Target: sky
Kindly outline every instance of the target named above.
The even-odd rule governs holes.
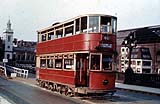
[[[1,37],[8,21],[10,18],[12,25],[13,30],[14,28],[14,38],[18,38],[18,40],[38,41],[37,40],[37,32],[35,31],[42,29],[51,25],[56,22],[62,22],[64,21],[80,15],[83,14],[105,14],[117,16],[118,22],[118,30],[128,29],[135,28],[143,27],[147,26],[160,25],[160,0],[0,0],[0,37]]]

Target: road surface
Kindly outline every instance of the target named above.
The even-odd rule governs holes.
[[[82,103],[84,102],[80,102],[72,98],[67,97],[59,95],[60,94],[53,93],[49,93],[48,91],[40,89],[40,88],[33,87],[22,83],[9,80],[7,80],[3,78],[0,77],[0,93],[7,97],[7,98],[11,100],[17,104],[77,104]]]
[[[98,97],[66,97],[62,95],[58,94],[48,90],[46,90],[43,88],[41,88],[33,83],[31,83],[33,79],[24,79],[19,78],[6,80],[2,78],[0,78],[0,93],[1,93],[6,96],[11,100],[17,104],[77,104],[81,103],[98,104],[137,104],[160,104],[160,96],[155,95],[151,95],[143,93],[132,92],[123,90],[118,90],[112,98],[110,96]]]

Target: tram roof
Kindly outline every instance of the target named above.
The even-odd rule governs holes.
[[[66,20],[63,22],[56,22],[52,24],[52,25],[46,28],[38,30],[37,32],[42,32],[52,28],[60,26],[66,24],[64,23],[68,23],[74,21],[76,19],[81,18],[79,17],[90,16],[102,16],[111,17],[115,17],[115,16],[103,14],[83,14],[85,15],[80,15],[71,19]]]

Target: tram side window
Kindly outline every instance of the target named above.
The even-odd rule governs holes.
[[[42,41],[46,41],[46,34],[42,34],[44,35],[41,35],[41,39]]]
[[[115,33],[117,32],[117,19],[116,18],[112,18],[112,32]]]
[[[80,24],[80,19],[78,19],[80,18],[76,19],[76,34],[79,34],[80,32],[80,26],[79,22]]]
[[[62,59],[55,59],[55,68],[62,69]]]
[[[87,31],[87,17],[82,17],[81,20],[81,32],[86,33]]]
[[[63,35],[63,29],[59,29],[61,30],[56,30],[56,38],[61,38]]]
[[[65,28],[65,36],[69,36],[73,35],[73,26]]]
[[[107,17],[101,16],[101,32],[110,32],[111,30],[111,17]]]
[[[111,70],[112,68],[112,60],[111,56],[103,55],[102,56],[102,69],[105,70]]]
[[[91,55],[91,69],[96,70],[100,70],[100,55]]]
[[[73,69],[73,63],[74,65],[73,60],[74,59],[64,59],[64,68],[67,69]]]
[[[40,67],[44,67],[42,68],[46,67],[46,59],[40,59]]]
[[[53,40],[54,38],[54,32],[52,32],[48,34],[48,40]]]
[[[41,42],[41,37],[40,39],[41,35],[39,33],[37,36],[37,42]]]
[[[90,16],[89,19],[89,32],[99,32],[99,16]]]
[[[53,68],[54,63],[53,59],[47,59],[47,67],[49,68]]]

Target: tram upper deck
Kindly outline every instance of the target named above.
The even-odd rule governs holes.
[[[89,50],[93,51],[97,49],[99,46],[104,47],[108,49],[115,49],[115,37],[117,29],[117,18],[113,16],[101,14],[90,14],[86,15],[82,15],[66,21],[60,23],[56,23],[51,26],[47,27],[36,32],[38,32],[38,37],[37,54],[56,52],[80,51],[85,51]],[[100,43],[101,41],[101,45]]]

